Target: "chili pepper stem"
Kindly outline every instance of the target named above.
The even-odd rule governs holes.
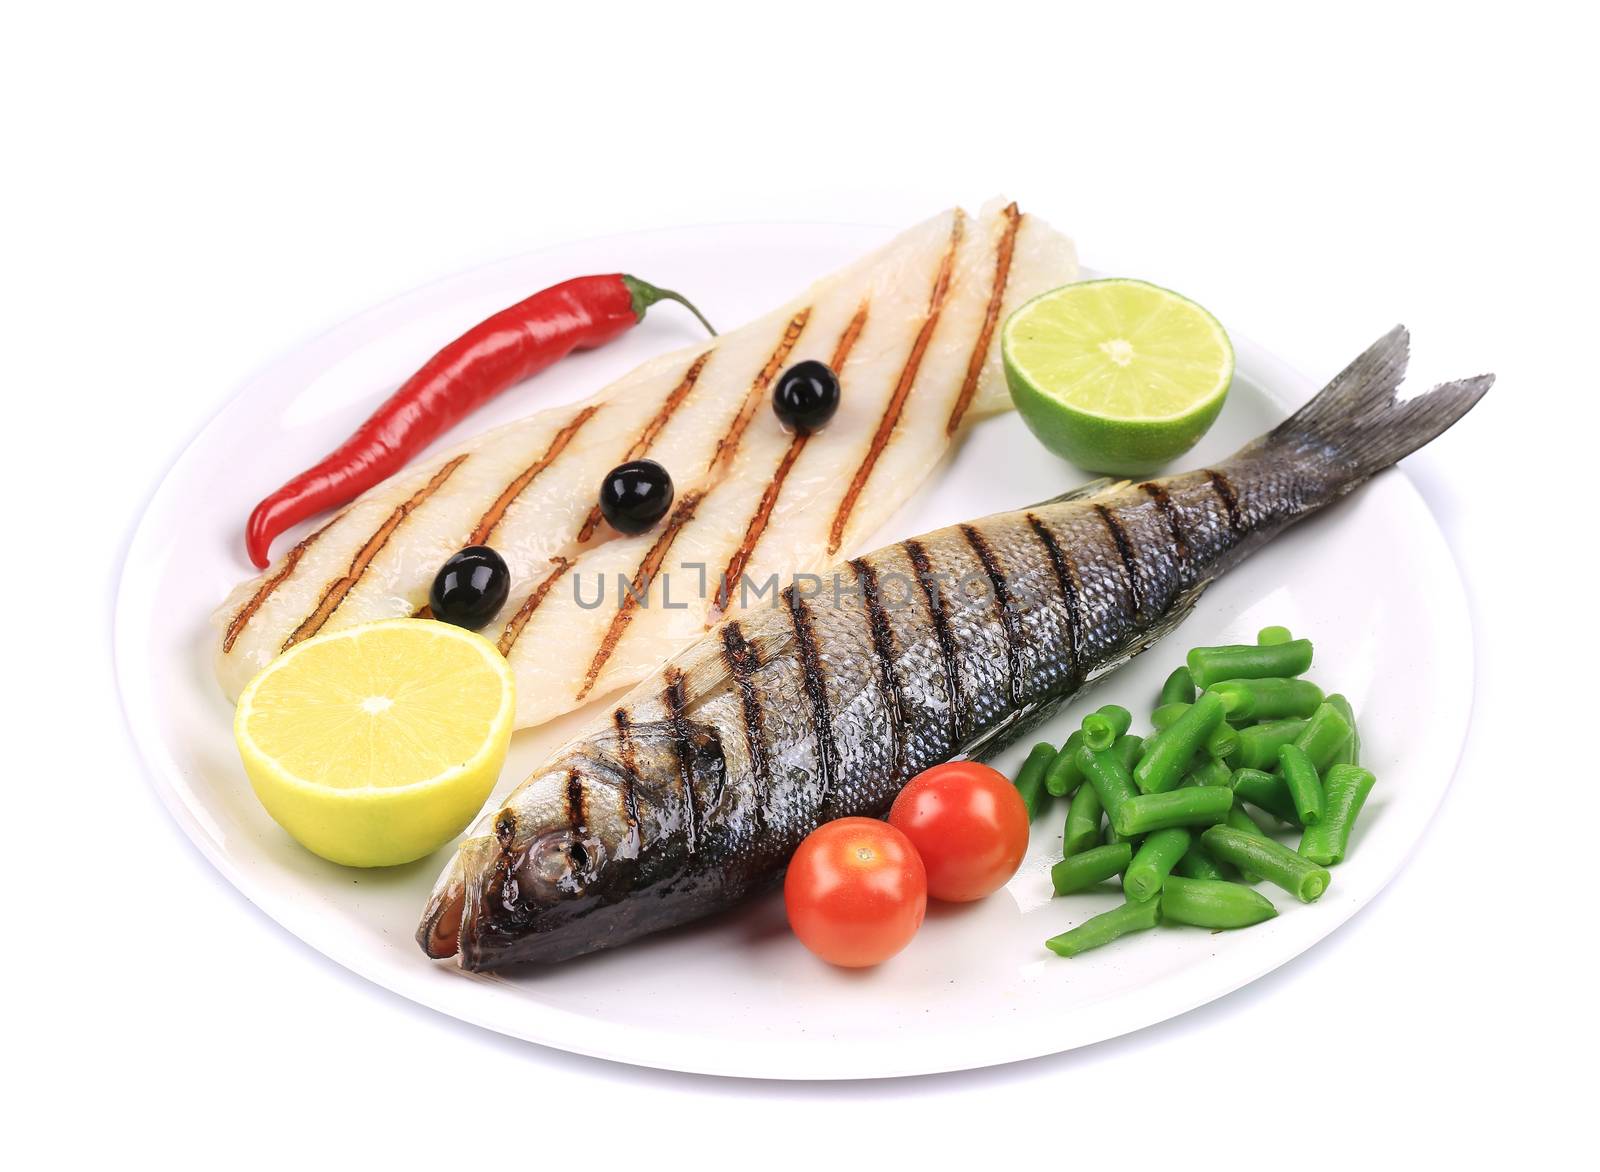
[[[630,295],[633,312],[641,320],[649,306],[663,300],[676,302],[688,308],[713,337],[717,336],[717,332],[696,306],[679,293],[652,285],[628,274],[623,274],[621,278]]]

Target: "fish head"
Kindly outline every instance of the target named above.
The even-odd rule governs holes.
[[[712,781],[711,773],[722,768],[720,751],[684,754],[668,729],[641,724],[623,736],[597,735],[567,747],[480,824],[480,833],[465,842],[435,890],[417,937],[431,957],[458,955],[462,967],[473,969],[556,961],[630,940],[681,916],[680,903],[706,896],[695,866],[691,790]]]

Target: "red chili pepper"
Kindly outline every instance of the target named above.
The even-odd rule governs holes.
[[[575,349],[593,349],[608,342],[642,320],[649,306],[664,299],[683,303],[714,336],[716,332],[692,304],[675,292],[663,290],[624,273],[575,278],[542,291],[480,322],[434,355],[334,452],[260,502],[251,513],[246,531],[247,552],[256,567],[267,567],[272,539],[304,519],[348,502],[402,468],[409,459],[464,416],[513,385],[550,366]]]

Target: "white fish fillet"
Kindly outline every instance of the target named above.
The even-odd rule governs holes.
[[[849,553],[912,494],[968,420],[1009,404],[998,355],[999,322],[1022,300],[1077,278],[1071,241],[1036,220],[995,203],[976,219],[955,209],[914,227],[875,253],[822,281],[788,304],[712,342],[653,359],[582,403],[546,410],[474,438],[372,489],[258,577],[237,587],[215,615],[217,677],[231,698],[280,651],[314,633],[421,611],[439,564],[464,545],[487,542],[505,556],[514,580],[511,598],[484,634],[499,644],[516,673],[518,727],[537,724],[641,679],[702,633],[721,611],[774,604],[775,588],[798,574],[817,573]],[[597,518],[596,489],[608,468],[646,455],[671,471],[677,495],[672,513],[637,538],[618,535]],[[770,383],[784,368],[808,357],[830,362],[840,374],[841,407],[826,429],[802,439],[785,432],[770,408]]]

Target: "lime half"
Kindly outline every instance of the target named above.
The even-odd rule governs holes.
[[[1008,319],[1002,333],[1002,352],[1009,389],[1021,415],[1034,434],[1055,453],[1090,471],[1138,475],[1158,468],[1190,449],[1214,422],[1226,398],[1234,370],[1233,347],[1218,320],[1200,306],[1168,290],[1134,279],[1107,279],[1071,284],[1041,295],[1020,306]]]

